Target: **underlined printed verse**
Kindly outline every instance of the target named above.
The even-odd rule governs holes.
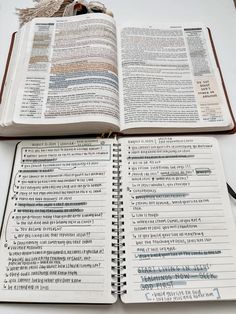
[[[54,119],[76,119],[79,121],[92,116],[95,120],[99,118],[111,119],[117,123],[119,118],[118,97],[118,81],[116,35],[116,29],[113,19],[107,16],[95,16],[89,15],[85,16],[59,19],[53,19],[50,24],[43,19],[32,25],[33,33],[29,46],[28,66],[25,70],[25,76],[17,100],[20,105],[17,112],[17,117],[21,119],[44,119],[45,124],[49,119],[51,123]]]

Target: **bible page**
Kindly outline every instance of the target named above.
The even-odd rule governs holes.
[[[86,14],[86,15],[61,18],[41,18],[35,19],[31,22],[27,40],[27,46],[18,67],[20,71],[17,81],[17,92],[15,96],[15,106],[14,122],[19,123],[46,124],[85,123],[92,123],[97,122],[102,128],[102,123],[109,125],[114,130],[118,130],[119,121],[117,58],[116,28],[114,19],[104,14]]]
[[[24,141],[18,144],[1,233],[0,252],[0,301],[7,302],[35,302],[58,303],[112,303],[116,301],[116,297],[112,293],[112,246],[111,242],[112,232],[112,148],[115,140],[75,139]]]
[[[126,303],[143,302],[173,302],[236,299],[236,232],[234,219],[231,209],[221,162],[216,140],[205,137],[142,137],[138,138],[124,138],[120,140],[122,157],[121,166],[121,176],[123,196],[124,233],[125,243],[123,256],[126,276],[122,301]]]
[[[118,36],[119,42],[120,98],[121,130],[125,133],[141,132],[145,133],[173,131],[180,132],[189,132],[232,129],[234,125],[223,88],[219,70],[216,63],[207,29],[201,25],[171,25],[163,24],[158,26],[140,27],[123,27]]]

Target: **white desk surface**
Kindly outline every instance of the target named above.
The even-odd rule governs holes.
[[[120,0],[101,0],[107,7],[113,11],[118,25],[128,22],[143,24],[152,24],[160,22],[202,22],[211,29],[226,86],[233,111],[236,117],[236,11],[234,5],[233,0],[151,0],[147,1],[135,0],[124,1]],[[231,314],[236,313],[236,301],[226,302],[201,302],[153,304],[125,305],[118,301],[115,305],[45,305],[23,304],[0,304],[0,314],[50,314],[55,313],[59,314],[64,313],[68,314],[77,313],[91,314],[94,313],[133,313],[137,314],[144,313],[177,314],[194,313],[209,314]],[[33,1],[29,0],[0,0],[0,82],[1,82],[6,61],[11,34],[18,29],[18,18],[15,12],[15,7],[28,7],[32,6]],[[8,141],[0,141],[0,222],[2,218],[15,145],[16,141]],[[214,136],[219,140],[227,180],[235,190],[236,188],[236,134],[232,135],[218,135]],[[234,214],[236,222],[236,201],[231,201]]]

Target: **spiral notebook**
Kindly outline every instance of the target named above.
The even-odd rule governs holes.
[[[222,300],[236,299],[236,232],[218,146],[215,139],[207,137],[150,137],[142,137],[103,139],[70,139],[24,140],[17,145],[1,231],[0,250],[0,302],[79,303],[113,303],[120,297],[123,302],[128,303]]]

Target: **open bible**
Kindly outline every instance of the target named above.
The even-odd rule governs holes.
[[[114,19],[104,14],[87,14],[87,15],[59,18],[38,18],[23,26],[15,36],[2,88],[3,92],[0,110],[0,136],[56,135],[119,132],[132,134],[145,133],[171,133],[228,131],[234,129],[234,123],[213,46],[210,33],[207,28],[199,24],[161,24],[154,26],[128,26],[117,30]]]
[[[236,299],[236,231],[227,191],[218,145],[215,139],[204,137],[148,137],[109,139],[72,139],[24,140],[17,145],[0,237],[0,302],[109,303],[114,303],[119,295],[124,303],[192,301],[209,300],[229,300]]]

